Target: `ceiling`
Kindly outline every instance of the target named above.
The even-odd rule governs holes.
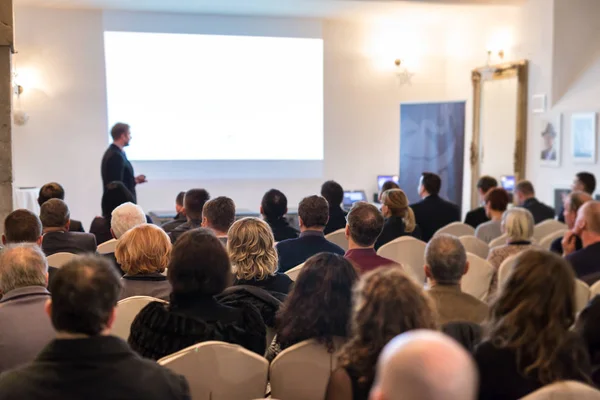
[[[53,8],[84,9],[101,9],[143,11],[187,13],[240,15],[257,15],[331,18],[342,17],[355,17],[369,15],[383,15],[389,12],[407,11],[411,9],[427,7],[433,5],[504,5],[513,6],[522,4],[525,0],[408,0],[404,1],[394,0],[381,1],[367,0],[13,0],[16,6],[48,7]]]

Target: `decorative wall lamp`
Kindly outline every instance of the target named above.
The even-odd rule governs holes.
[[[403,64],[401,59],[395,59],[394,63],[396,68],[395,70],[396,78],[397,76],[399,86],[409,85],[412,83],[411,81],[414,74],[409,71]]]

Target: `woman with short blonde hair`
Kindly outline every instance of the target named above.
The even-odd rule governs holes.
[[[236,279],[245,281],[254,280],[261,281],[275,275],[277,270],[278,260],[273,233],[266,222],[257,218],[243,218],[232,225],[228,232],[227,248],[233,268]]]
[[[409,235],[419,239],[421,238],[420,228],[417,226],[412,208],[409,206],[409,202],[405,193],[400,188],[395,188],[384,191],[381,196],[381,211],[386,220],[381,234],[374,245],[376,250],[385,244],[394,240],[400,237]]]
[[[118,241],[115,252],[115,256],[125,274],[122,278],[123,287],[121,299],[128,297],[141,295],[154,297],[168,300],[171,292],[171,287],[167,280],[166,276],[162,274],[165,270],[170,260],[172,246],[169,237],[160,227],[150,224],[142,224],[126,232]]]

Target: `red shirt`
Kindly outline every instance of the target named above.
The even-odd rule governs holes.
[[[348,250],[345,254],[345,258],[355,263],[359,268],[361,274],[371,271],[379,267],[384,266],[392,266],[401,267],[401,265],[389,259],[377,255],[373,248],[365,248],[363,249],[354,249]]]

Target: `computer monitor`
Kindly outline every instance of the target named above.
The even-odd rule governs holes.
[[[392,181],[396,183],[397,184],[399,184],[399,176],[397,175],[378,175],[377,180],[378,186],[378,190],[381,191],[382,189],[383,184],[388,181]]]
[[[512,175],[503,175],[505,176],[501,176],[501,187],[507,191],[511,193],[514,189],[515,185],[515,177]]]
[[[348,209],[351,208],[354,203],[361,201],[367,201],[366,195],[364,190],[357,190],[355,191],[344,191],[343,206],[343,207]]]

